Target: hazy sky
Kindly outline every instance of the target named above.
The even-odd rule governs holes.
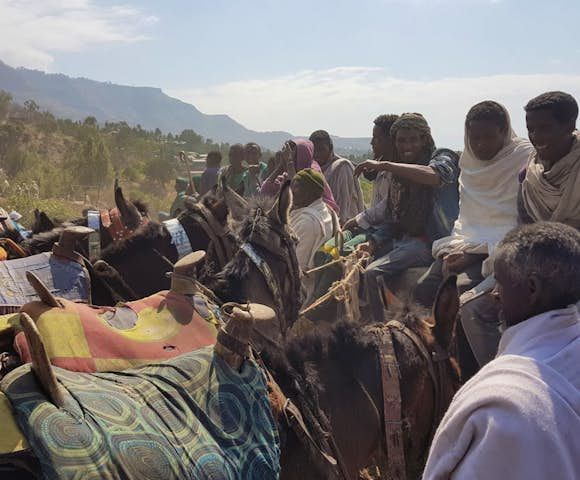
[[[0,0],[0,58],[9,64],[124,84],[158,86],[169,94],[192,103],[206,113],[227,113],[248,127],[260,130],[284,130],[303,135],[321,127],[341,136],[368,136],[373,118],[380,113],[422,112],[432,125],[439,146],[462,146],[464,114],[473,103],[490,97],[505,104],[511,112],[515,130],[524,136],[523,104],[541,91],[562,89],[580,98],[580,45],[578,34],[580,0],[322,0],[190,0],[103,1],[77,0]]]

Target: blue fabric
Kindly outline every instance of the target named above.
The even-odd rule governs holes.
[[[200,194],[202,195],[208,192],[212,188],[217,185],[218,181],[218,176],[220,169],[219,167],[207,167],[201,176],[200,183]]]
[[[280,445],[276,425],[272,415],[264,375],[252,360],[246,360],[238,373],[213,353],[213,347],[207,347],[158,364],[117,372],[86,374],[54,368],[59,384],[64,388],[65,406],[60,409],[48,401],[39,386],[29,365],[25,365],[9,373],[1,382],[2,390],[11,402],[18,422],[41,466],[43,478],[64,480],[82,478],[119,478],[179,480],[270,480],[279,476]]]
[[[433,187],[433,210],[427,219],[426,232],[431,241],[450,235],[452,229],[459,212],[459,188],[458,181],[460,172],[458,155],[454,151],[447,149],[437,149],[428,164],[432,168],[437,172],[441,180],[441,184],[437,187]]]
[[[73,301],[78,300],[89,301],[90,295],[90,278],[84,266],[76,262],[47,252],[28,257],[0,262],[0,305],[20,305],[40,299],[26,278],[26,272],[29,271],[38,276],[53,295]]]

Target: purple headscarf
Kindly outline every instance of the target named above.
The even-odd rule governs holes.
[[[302,139],[292,139],[296,146],[296,162],[295,167],[297,171],[310,168],[320,173],[324,176],[320,166],[314,158],[314,145],[310,140]],[[278,193],[282,185],[288,178],[287,172],[285,172],[274,180],[267,181],[263,183],[261,188],[260,193],[273,196]],[[339,207],[334,198],[331,190],[325,178],[325,187],[323,195],[323,201],[338,214]]]

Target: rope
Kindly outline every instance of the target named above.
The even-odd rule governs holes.
[[[343,257],[339,257],[341,258],[336,259],[321,266],[317,267],[315,267],[306,271],[302,271],[304,276],[308,276],[312,274],[323,270],[338,263],[344,263],[345,259]]]
[[[348,296],[348,283],[355,272],[359,272],[362,271],[362,263],[367,260],[367,254],[364,254],[355,264],[349,273],[341,280],[334,282],[329,290],[315,302],[306,308],[300,311],[299,315],[301,316],[305,315],[318,308],[327,302],[333,299],[338,299],[345,300]]]

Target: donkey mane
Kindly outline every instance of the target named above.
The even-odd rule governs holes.
[[[155,222],[150,222],[138,228],[134,234],[123,240],[113,243],[103,250],[100,258],[109,263],[116,263],[122,261],[129,251],[134,252],[156,247],[156,241],[163,240],[170,242],[172,238],[163,225]]]

